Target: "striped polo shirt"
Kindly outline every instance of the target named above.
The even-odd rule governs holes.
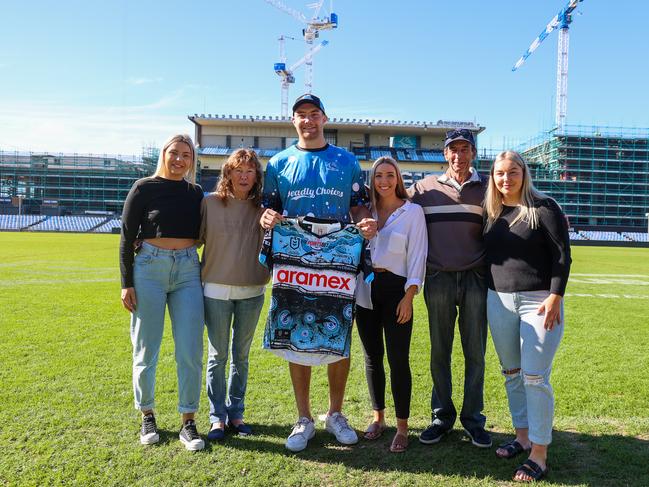
[[[439,176],[431,175],[417,182],[409,188],[408,192],[413,202],[420,205],[424,210],[428,234],[427,274],[439,271],[461,271],[484,266],[484,255],[485,251],[482,232],[483,222],[483,210],[482,205],[488,180],[482,176],[472,167],[470,179],[461,184],[446,175]]]

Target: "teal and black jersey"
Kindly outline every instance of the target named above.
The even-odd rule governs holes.
[[[349,356],[355,300],[356,278],[361,270],[368,282],[373,278],[369,250],[366,243],[356,226],[323,220],[305,218],[301,219],[286,219],[266,233],[259,260],[272,269],[272,294],[263,342],[264,347],[292,362],[311,365],[333,362]]]
[[[290,217],[311,216],[350,223],[350,208],[369,203],[362,177],[360,166],[354,155],[339,147],[329,144],[323,148],[316,150],[306,150],[293,145],[271,158],[266,168],[263,190],[262,205]]]

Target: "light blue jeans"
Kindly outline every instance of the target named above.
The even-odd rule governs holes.
[[[489,289],[487,299],[487,309],[489,324],[493,340],[502,368],[512,421],[515,428],[529,428],[529,438],[534,444],[547,445],[551,443],[554,408],[554,394],[550,382],[552,362],[564,332],[563,302],[561,309],[561,324],[556,324],[552,330],[546,330],[543,325],[544,315],[539,315],[536,310],[549,295],[550,291],[531,291],[507,293],[497,292]]]
[[[243,419],[249,365],[248,360],[249,352],[264,300],[264,294],[250,298],[231,300],[222,300],[205,297],[205,315],[209,342],[208,347],[208,361],[206,375],[206,385],[210,408],[210,422],[212,423]],[[226,394],[225,372],[230,346],[232,355],[228,381],[227,399]],[[230,344],[230,332],[232,328],[232,341]]]
[[[140,410],[153,409],[156,369],[163,333],[166,307],[168,306],[174,338],[179,400],[177,409],[181,413],[192,413],[198,411],[201,383],[203,343],[203,323],[204,319],[202,289],[198,256],[195,247],[179,250],[166,250],[158,248],[145,242],[135,258],[134,269],[134,285],[137,303],[136,309],[131,315],[131,339],[133,347],[133,384],[136,408]]]

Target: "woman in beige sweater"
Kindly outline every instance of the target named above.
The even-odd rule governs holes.
[[[265,285],[269,278],[268,271],[259,263],[258,256],[263,237],[263,231],[259,225],[262,181],[262,169],[255,152],[247,149],[239,149],[232,153],[222,168],[222,173],[216,191],[203,199],[201,211],[202,215],[201,238],[205,245],[202,262],[202,279],[204,287],[205,318],[209,341],[206,379],[210,410],[211,429],[207,437],[211,441],[223,440],[226,424],[240,435],[249,435],[253,430],[243,422],[245,393],[247,383],[249,351],[264,300]],[[232,354],[226,394],[225,371],[230,345]]]

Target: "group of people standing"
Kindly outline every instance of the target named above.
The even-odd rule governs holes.
[[[551,441],[554,399],[549,380],[553,358],[563,334],[563,297],[571,264],[567,221],[555,201],[534,189],[527,165],[516,152],[503,152],[497,156],[488,179],[470,165],[477,155],[473,133],[464,129],[448,131],[443,147],[449,170],[442,176],[430,175],[406,189],[396,160],[381,156],[372,166],[367,193],[356,158],[347,151],[327,143],[323,134],[327,118],[323,102],[310,93],[295,100],[292,119],[299,141],[270,159],[264,175],[254,150],[238,149],[225,162],[216,191],[206,196],[195,182],[196,160],[195,148],[188,136],[174,136],[163,146],[154,176],[136,181],[124,204],[120,250],[123,304],[131,313],[135,407],[142,412],[141,443],[152,444],[159,440],[154,413],[155,373],[167,306],[174,336],[182,426],[179,437],[189,451],[205,447],[193,420],[199,404],[203,346],[203,323],[209,334],[207,384],[211,425],[207,440],[223,440],[226,427],[243,436],[253,432],[244,420],[249,351],[264,300],[269,271],[258,259],[264,235],[285,219],[303,217],[355,226],[369,244],[374,279],[359,275],[355,292],[355,316],[365,358],[365,369],[373,413],[363,438],[376,441],[386,429],[384,355],[387,351],[397,428],[389,449],[396,453],[407,450],[412,382],[409,361],[414,296],[422,290],[429,317],[432,422],[418,437],[422,444],[437,444],[453,427],[458,414],[451,398],[451,353],[457,319],[465,362],[465,383],[460,422],[475,447],[489,448],[493,444],[482,413],[486,341],[489,326],[501,365],[516,437],[496,450],[498,458],[511,458],[523,452],[530,457],[515,470],[514,481],[534,481],[547,474],[547,448]],[[348,354],[323,361],[303,360],[298,348],[286,356],[299,416],[285,444],[290,451],[302,451],[316,432],[309,396],[312,364],[326,363],[330,401],[324,427],[342,444],[357,444],[358,435],[341,412],[350,363]],[[224,376],[229,353],[231,357],[228,384]],[[198,259],[197,245],[204,245],[201,263]]]

